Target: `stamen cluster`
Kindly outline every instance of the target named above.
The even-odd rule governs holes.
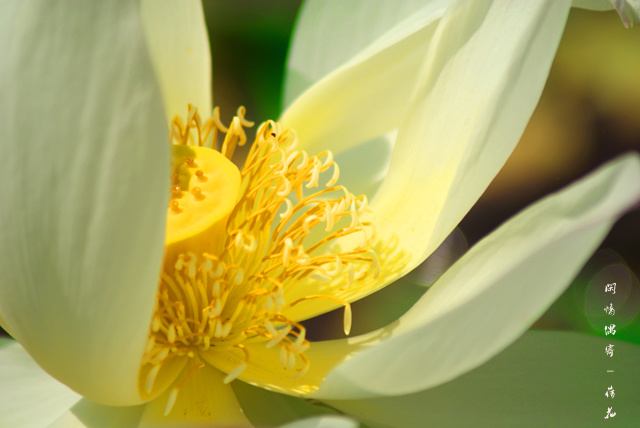
[[[265,348],[280,347],[280,364],[295,377],[304,376],[310,364],[305,352],[309,347],[305,327],[287,315],[289,309],[308,300],[327,300],[344,307],[344,328],[347,335],[351,325],[351,307],[342,296],[347,296],[367,278],[376,278],[380,273],[378,257],[374,249],[375,233],[370,223],[360,221],[360,216],[368,209],[366,196],[355,196],[338,184],[339,169],[330,150],[313,157],[297,149],[297,137],[293,130],[281,130],[279,124],[269,121],[261,125],[241,172],[242,183],[238,200],[228,219],[223,236],[218,244],[199,252],[186,251],[166,260],[159,287],[144,363],[152,365],[146,384],[149,393],[160,367],[173,358],[184,356],[199,360],[199,355],[213,351],[238,353],[244,362],[226,376],[225,383],[237,378],[250,362],[251,356],[245,345],[263,341]],[[218,131],[226,133],[219,152],[230,159],[237,145],[243,145],[247,138],[242,126],[253,125],[244,118],[244,109],[240,108],[229,127],[222,126],[217,108],[205,124],[191,105],[185,126],[177,117],[173,122],[171,135],[173,144],[215,145]],[[331,173],[323,189],[307,194],[310,189],[320,188],[322,176]],[[352,243],[343,248],[344,239]]]

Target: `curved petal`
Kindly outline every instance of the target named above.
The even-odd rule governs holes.
[[[394,325],[384,328],[391,338],[352,357],[331,372],[315,396],[319,398],[351,398],[381,395],[399,395],[415,392],[444,383],[482,364],[506,347],[528,328],[564,289],[605,236],[616,218],[640,201],[640,161],[637,155],[631,155],[613,162],[566,190],[543,200],[510,220],[474,247],[449,269],[421,299]],[[344,344],[336,343],[339,353],[344,353]]]
[[[626,28],[630,28],[640,23],[640,0],[612,0],[612,2],[621,19],[623,23]]]
[[[176,114],[184,117],[187,113],[187,107],[189,103],[195,106],[207,117],[212,113],[211,61],[209,40],[205,24],[201,0],[182,0],[178,2],[171,0],[141,0],[141,14],[148,47],[162,93],[168,124]]]
[[[179,381],[179,391],[174,405],[168,404],[174,389],[172,387],[159,397],[148,404],[145,409],[139,426],[152,428],[173,426],[178,427],[192,426],[203,427],[236,427],[251,426],[237,400],[231,386],[223,383],[225,375],[211,366],[206,365],[191,372],[192,367],[186,369],[184,375]]]
[[[293,100],[313,84],[357,55],[395,26],[425,7],[424,0],[403,0],[391,2],[370,0],[353,0],[346,2],[331,2],[313,0],[305,2],[298,16],[288,59],[284,93],[284,105],[289,106]],[[429,8],[440,7],[437,2],[432,1],[425,5]]]
[[[28,2],[2,2],[0,6],[0,50],[5,54],[0,66],[0,126],[3,131],[0,148],[5,158],[0,177],[6,185],[0,189],[0,252],[0,311],[3,324],[45,370],[88,398],[111,404],[134,404],[137,400],[137,375],[149,327],[163,251],[169,165],[168,135],[159,92],[145,47],[137,4],[129,1],[100,2],[36,0]]]
[[[407,107],[407,103],[418,79],[418,73],[437,23],[449,1],[442,0],[429,3],[398,24],[348,62],[325,77],[302,94],[283,114],[279,121],[284,127],[294,129],[299,137],[300,148],[310,153],[319,153],[327,148],[337,153],[398,128]]]
[[[41,369],[18,343],[12,341],[0,348],[0,426],[7,427],[21,427],[26,428],[47,426],[77,402],[81,397],[64,385],[57,381]]]
[[[567,1],[535,0],[523,4],[506,0],[455,3],[441,21],[430,48],[420,83],[399,132],[387,178],[371,203],[379,237],[388,241],[393,235],[400,240],[400,246],[412,254],[412,260],[405,268],[405,272],[416,266],[433,251],[461,220],[498,172],[516,145],[540,96],[564,26],[569,5]]]
[[[361,419],[372,427],[404,426],[480,426],[503,427],[526,426],[598,426],[602,421],[629,427],[640,419],[640,407],[636,404],[640,393],[640,347],[608,338],[599,338],[575,333],[544,331],[530,331],[503,352],[475,370],[441,386],[410,395],[351,401],[329,401],[330,405]],[[615,355],[610,360],[603,351],[609,343],[614,345]],[[612,420],[605,421],[608,406],[617,414]],[[615,396],[605,396],[612,385]]]
[[[131,427],[137,427],[145,407],[144,405],[120,407],[106,406],[95,403],[86,399],[82,399],[47,428],[108,428]]]

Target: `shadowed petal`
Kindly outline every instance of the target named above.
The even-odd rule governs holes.
[[[169,177],[169,153],[167,129],[159,91],[147,53],[137,4],[129,1],[98,2],[37,0],[0,3],[0,49],[4,54],[0,67],[0,126],[3,131],[0,148],[5,158],[0,177],[7,185],[0,187],[0,249],[0,311],[4,326],[45,370],[88,398],[109,404],[134,404],[138,401],[137,374],[147,337],[162,258]]]
[[[211,66],[210,47],[200,0],[182,0],[178,2],[171,0],[141,0],[141,12],[147,44],[162,93],[168,124],[176,114],[182,116],[186,113],[189,102],[197,108],[206,119],[212,111]]]

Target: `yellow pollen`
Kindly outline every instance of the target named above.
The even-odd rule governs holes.
[[[356,295],[359,288],[380,274],[380,263],[375,244],[375,232],[371,224],[359,218],[367,209],[367,197],[354,195],[338,183],[340,171],[329,150],[313,156],[297,149],[297,136],[293,130],[283,130],[271,120],[261,125],[241,171],[230,160],[237,146],[242,146],[247,140],[244,127],[254,125],[244,118],[244,109],[240,108],[228,127],[222,125],[218,108],[205,123],[195,108],[190,105],[185,123],[177,116],[172,123],[171,134],[173,156],[169,206],[167,210],[166,250],[149,337],[140,373],[140,393],[150,398],[167,388],[183,365],[180,361],[192,360],[191,369],[171,391],[165,412],[170,412],[181,388],[205,361],[210,363],[223,355],[232,356],[237,363],[226,370],[225,384],[241,376],[252,363],[249,344],[277,350],[283,373],[294,379],[300,379],[300,392],[309,392],[316,387],[302,382],[312,363],[304,353],[312,346],[306,338],[306,329],[297,321],[304,318],[287,315],[314,301],[333,307],[344,307],[344,332],[349,335],[352,319],[350,302],[341,296]],[[359,245],[340,246],[345,237]]]

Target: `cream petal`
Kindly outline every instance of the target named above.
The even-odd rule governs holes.
[[[416,266],[430,254],[455,227],[490,183],[515,147],[540,96],[565,23],[568,7],[568,1],[534,0],[523,4],[506,0],[458,2],[441,21],[432,42],[419,85],[398,134],[388,175],[371,204],[379,237],[387,242],[394,237],[400,240],[400,246],[411,254],[413,260],[405,266],[405,272]]]
[[[450,268],[414,306],[394,324],[376,332],[384,341],[363,352],[358,352],[356,339],[352,357],[334,369],[314,396],[318,398],[354,398],[379,395],[402,395],[426,389],[446,382],[482,364],[506,347],[525,331],[561,293],[605,236],[615,220],[632,206],[640,201],[640,159],[634,154],[614,161],[569,188],[536,204],[510,220],[475,246]],[[345,341],[335,341],[336,353],[344,355]]]
[[[358,418],[372,427],[404,426],[479,426],[502,427],[526,426],[537,427],[566,426],[596,426],[607,422],[629,427],[640,419],[640,407],[636,404],[640,393],[640,346],[606,338],[599,338],[575,333],[546,331],[530,331],[503,352],[476,369],[444,385],[411,395],[350,401],[328,401],[330,405]],[[603,350],[610,344],[614,344],[614,357],[608,358]],[[605,420],[608,406],[617,414],[613,419]],[[615,397],[604,396],[613,385]]]
[[[47,426],[77,402],[81,397],[70,389],[53,378],[40,368],[19,344],[14,341],[6,341],[6,344],[1,345],[0,354],[0,427],[19,427],[23,428]]]
[[[212,110],[211,64],[209,40],[205,24],[201,1],[197,0],[141,0],[141,12],[147,44],[162,93],[168,124],[176,114],[184,117],[187,113],[187,104],[192,104],[200,110],[204,117],[210,117]]]
[[[610,10],[614,8],[610,0],[572,0],[571,6],[574,7],[582,8],[601,11]]]
[[[346,2],[331,2],[312,0],[304,3],[298,17],[288,58],[284,94],[284,105],[289,106],[293,100],[313,84],[357,55],[402,21],[417,13],[424,13],[423,8],[431,9],[438,8],[451,1],[398,0],[393,2],[364,0],[353,0]]]
[[[195,372],[190,373],[194,367],[186,368],[182,378],[177,381],[181,385],[173,406],[166,406],[175,388],[170,388],[162,395],[148,404],[145,409],[139,426],[152,428],[163,427],[234,427],[251,426],[236,398],[231,386],[223,383],[225,375],[209,365],[196,369]],[[167,409],[171,409],[169,413],[165,414]]]
[[[52,428],[106,428],[137,427],[145,407],[144,405],[132,406],[117,406],[119,407],[101,405],[93,402],[86,399],[82,399],[53,423],[47,427]]]
[[[325,416],[317,416],[293,422],[281,426],[281,428],[356,428],[361,425],[356,421],[343,416],[333,415],[327,415]]]
[[[130,1],[93,2],[36,0],[27,2],[0,2],[0,49],[4,55],[0,70],[0,126],[3,131],[0,148],[5,157],[0,177],[5,184],[0,190],[0,252],[0,311],[4,325],[46,371],[90,399],[111,404],[134,404],[138,401],[137,374],[147,336],[162,259],[169,170],[169,146],[160,94],[146,50],[138,6]]]
[[[316,83],[306,91],[285,111],[280,119],[281,125],[296,130],[300,143],[300,148],[314,154],[329,149],[336,153],[392,131],[399,126],[418,77],[418,72],[439,19],[449,1],[444,0],[429,3],[390,29],[363,51]]]

